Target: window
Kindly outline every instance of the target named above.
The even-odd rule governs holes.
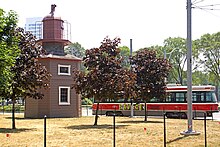
[[[205,97],[204,92],[197,91],[192,93],[192,99],[193,97],[192,101],[196,103],[200,103],[205,101]]]
[[[71,65],[58,65],[58,75],[72,75],[70,73],[70,69]]]
[[[166,98],[166,102],[173,102],[175,97],[175,93],[168,93],[167,97]]]
[[[60,86],[59,89],[59,105],[70,105],[70,87]]]
[[[211,92],[207,92],[206,95],[206,102],[211,102],[212,100],[212,93]]]
[[[183,93],[176,93],[176,102],[184,102],[185,98],[185,94]]]
[[[197,93],[193,92],[192,95],[192,102],[197,102]]]
[[[201,92],[201,101],[204,102],[205,102],[205,93],[203,92]]]

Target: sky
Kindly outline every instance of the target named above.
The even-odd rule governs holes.
[[[51,4],[56,4],[55,15],[60,17],[64,20],[67,20],[71,25],[71,42],[78,42],[86,49],[90,49],[95,47],[99,47],[103,39],[108,35],[112,40],[116,37],[122,38],[120,46],[130,46],[130,38],[133,42],[133,50],[138,50],[138,49],[155,45],[163,45],[163,41],[169,37],[181,37],[186,38],[187,34],[187,21],[186,0],[36,0],[0,0],[0,7],[7,12],[10,10],[14,10],[19,16],[19,26],[23,28],[27,17],[44,17],[48,15],[50,11]],[[220,31],[220,0],[192,0],[195,7],[192,10],[192,39],[197,39],[202,35],[208,33],[216,33]],[[203,7],[207,5],[213,5],[215,6]],[[214,10],[208,10],[210,9],[216,9]]]

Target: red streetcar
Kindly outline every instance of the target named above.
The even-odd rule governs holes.
[[[147,103],[147,115],[150,116],[160,116],[164,114],[165,113],[168,118],[187,118],[187,86],[169,85],[166,87],[167,96],[164,100],[156,99],[157,98],[152,99],[150,103]],[[204,116],[204,113],[211,117],[213,112],[218,112],[218,105],[215,93],[215,87],[210,85],[205,85],[207,86],[192,86],[192,103],[193,117]],[[105,102],[100,102],[99,105],[99,110],[98,114],[100,115],[104,115],[108,116],[113,114],[114,113],[115,113],[120,116],[130,116],[131,114],[131,104],[130,100],[126,99],[119,99],[115,100],[109,99],[105,99]],[[136,116],[144,116],[145,114],[144,107],[144,103],[140,101],[137,103],[133,103],[133,115]],[[97,105],[96,101],[95,101],[92,108],[93,112],[93,115],[95,115]]]

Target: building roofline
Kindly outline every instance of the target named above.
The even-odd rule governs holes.
[[[82,59],[72,55],[61,56],[49,54],[50,55],[42,56],[41,55],[40,59],[47,59],[45,60],[50,59],[65,60],[70,60],[80,62],[82,61]]]

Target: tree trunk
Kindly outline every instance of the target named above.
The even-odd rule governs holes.
[[[15,96],[14,95],[11,97],[12,101],[12,129],[16,129],[15,124]]]
[[[97,104],[95,119],[94,126],[97,126],[98,118],[99,105],[99,101]]]
[[[145,117],[144,121],[147,122],[147,109],[146,100],[145,102]]]

